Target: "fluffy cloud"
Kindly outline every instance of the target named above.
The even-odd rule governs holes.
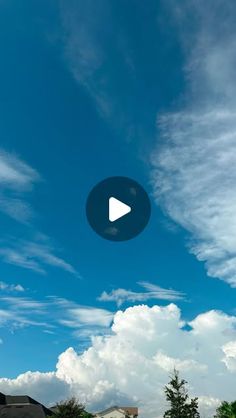
[[[222,361],[224,362],[226,366],[229,371],[236,372],[236,341],[231,341],[226,344],[222,348],[225,355]]]
[[[175,366],[189,382],[189,390],[192,396],[197,395],[200,399],[200,405],[206,417],[212,417],[212,412],[222,399],[234,400],[235,394],[234,386],[236,367],[236,335],[235,331],[236,317],[227,315],[222,312],[210,311],[197,316],[189,323],[190,331],[186,331],[180,310],[176,305],[171,304],[164,307],[157,306],[149,307],[145,305],[131,307],[123,311],[119,311],[115,314],[111,335],[102,337],[98,336],[92,338],[90,347],[81,354],[77,354],[73,348],[69,348],[59,356],[55,372],[48,373],[34,373],[28,372],[15,379],[0,379],[0,390],[11,393],[21,393],[26,392],[46,403],[51,403],[70,395],[76,395],[92,411],[114,404],[128,403],[139,405],[142,416],[155,417],[161,417],[165,406],[163,394],[163,386],[169,381],[169,374]]]
[[[12,379],[2,378],[0,385],[0,390],[4,393],[20,394],[25,393],[38,400],[44,401],[47,405],[48,403],[54,404],[59,398],[66,399],[70,392],[70,389],[66,383],[62,380],[57,378],[55,373],[26,372],[26,373],[19,375],[16,379]]]
[[[157,202],[170,217],[190,233],[189,246],[190,252],[194,253],[199,260],[206,262],[207,271],[210,276],[222,279],[236,287],[236,259],[235,255],[236,237],[236,194],[235,190],[236,174],[236,128],[235,71],[236,67],[235,48],[235,30],[234,19],[236,15],[236,5],[231,2],[227,4],[219,0],[215,2],[185,2],[181,12],[178,8],[174,9],[181,27],[185,29],[189,13],[197,17],[191,32],[182,33],[187,56],[186,65],[188,80],[185,104],[180,111],[163,115],[158,118],[159,140],[158,146],[152,157],[153,167],[152,178],[155,197]],[[224,19],[221,19],[221,6],[224,6]]]

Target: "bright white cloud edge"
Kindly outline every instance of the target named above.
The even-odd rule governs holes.
[[[27,393],[47,404],[74,395],[87,404],[87,408],[93,411],[114,404],[127,402],[139,405],[141,416],[154,417],[161,417],[166,404],[163,395],[163,387],[168,381],[170,372],[175,365],[189,382],[189,389],[192,396],[199,396],[201,409],[207,417],[211,417],[215,408],[222,399],[232,400],[235,396],[234,386],[236,369],[236,340],[235,335],[236,317],[227,315],[222,312],[211,311],[200,314],[189,323],[191,330],[187,332],[183,326],[184,322],[179,309],[174,303],[164,307],[140,305],[128,308],[124,311],[119,311],[115,314],[112,328],[113,334],[102,337],[93,336],[90,347],[81,354],[77,354],[73,348],[69,348],[59,356],[58,362],[55,371],[47,373],[29,372],[23,374],[14,379],[0,379],[0,391],[11,393]]]

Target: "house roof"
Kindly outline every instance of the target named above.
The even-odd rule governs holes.
[[[44,418],[47,416],[53,415],[53,412],[46,408],[46,407],[35,400],[28,396],[17,396],[5,395],[0,392],[0,416],[3,417],[16,418],[14,417],[21,418]]]
[[[102,415],[101,416],[113,411],[114,410],[121,409],[117,406],[112,406],[114,407],[110,407],[102,411],[96,413],[96,415],[100,415],[98,416]]]
[[[5,400],[6,404],[12,405],[15,404],[34,404],[39,405],[40,403],[35,400],[34,399],[30,397],[25,395],[21,396],[19,396],[5,395]]]
[[[138,408],[136,407],[122,406],[118,407],[123,410],[129,415],[138,415]]]
[[[121,406],[115,406],[108,408],[102,411],[97,413],[96,415],[101,416],[102,416],[109,413],[115,410],[121,410],[125,412],[126,414],[136,416],[134,415],[138,415],[138,409],[137,407]]]
[[[1,405],[0,408],[0,415],[1,417],[14,418],[44,418],[52,412],[49,411],[49,414],[44,409],[42,405],[25,405],[21,404],[23,405]]]

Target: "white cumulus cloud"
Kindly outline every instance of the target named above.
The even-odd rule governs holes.
[[[86,403],[89,410],[95,411],[113,404],[129,404],[137,405],[140,409],[141,416],[152,417],[161,417],[166,406],[162,387],[169,381],[169,375],[175,366],[180,370],[181,374],[189,383],[189,391],[192,396],[199,396],[199,403],[205,417],[211,417],[215,409],[222,399],[231,400],[235,398],[235,384],[236,334],[235,330],[236,322],[236,317],[227,315],[223,312],[211,311],[200,314],[189,323],[190,328],[188,332],[183,326],[184,322],[179,309],[176,305],[171,304],[164,307],[157,306],[149,307],[145,305],[134,306],[115,314],[111,335],[93,337],[90,345],[82,354],[78,354],[73,348],[69,348],[59,356],[55,371],[49,373],[29,372],[21,375],[15,379],[0,379],[0,390],[9,393],[26,393],[48,404],[72,395],[77,396],[81,401]]]

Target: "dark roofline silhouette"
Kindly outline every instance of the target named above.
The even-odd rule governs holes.
[[[10,395],[6,395],[0,392],[0,417],[18,418],[44,418],[47,416],[54,416],[53,412],[47,408],[39,402],[28,396],[24,395],[18,395],[14,396]]]

